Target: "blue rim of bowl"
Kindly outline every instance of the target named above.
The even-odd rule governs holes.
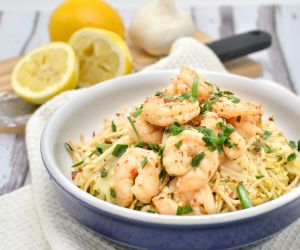
[[[60,114],[63,114],[65,108],[71,105],[77,99],[76,96],[65,103],[62,107],[55,111],[47,123],[42,134],[40,145],[41,156],[46,169],[51,178],[55,181],[57,185],[70,195],[75,198],[84,205],[94,210],[128,221],[133,221],[143,223],[166,225],[187,226],[208,226],[218,224],[226,224],[234,222],[236,223],[250,218],[254,218],[269,212],[279,209],[300,197],[300,185],[288,193],[273,200],[257,206],[247,209],[220,214],[193,216],[184,216],[166,215],[154,214],[132,210],[115,205],[97,198],[91,195],[79,188],[63,175],[47,152],[47,137],[50,136],[51,125]],[[300,104],[300,97],[280,85],[272,82],[251,79],[244,77],[226,73],[219,73],[199,70],[199,72],[206,75],[236,78],[252,82],[265,82],[260,87],[277,89],[282,94],[288,94]],[[121,78],[136,78],[141,77],[141,75],[149,76],[163,73],[171,75],[177,72],[177,70],[167,70],[163,71],[156,71],[134,74],[115,78],[89,88],[82,93],[81,98],[88,93],[105,87],[110,84],[112,84]]]

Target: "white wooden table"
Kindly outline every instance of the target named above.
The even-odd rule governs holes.
[[[244,5],[232,7],[204,6],[200,4],[195,5],[191,0],[184,6],[191,14],[198,28],[216,38],[221,38],[237,33],[255,29],[260,29],[265,30],[271,33],[273,38],[273,44],[271,48],[265,51],[256,53],[249,57],[260,62],[263,66],[263,74],[261,78],[268,79],[276,81],[300,95],[300,54],[299,50],[300,40],[300,5],[261,6],[253,5],[250,6]],[[0,6],[0,60],[5,59],[23,54],[40,45],[48,42],[48,32],[47,27],[50,11],[35,11],[28,9],[17,9],[1,10],[1,3]],[[28,175],[28,166],[26,156],[26,151],[24,137],[10,134],[0,134],[0,195],[11,191],[31,181]],[[131,16],[135,8],[133,4],[127,5],[123,3],[121,7],[116,6],[123,19],[127,27]]]

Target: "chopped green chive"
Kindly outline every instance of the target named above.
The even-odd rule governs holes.
[[[264,175],[258,175],[257,174],[256,179],[261,179],[265,177]]]
[[[97,151],[98,150],[95,150],[91,152],[88,156],[88,158],[89,158],[94,155]]]
[[[105,151],[103,150],[105,150],[111,147],[113,145],[111,144],[98,144],[96,148],[97,153],[100,155]]]
[[[247,193],[247,191],[245,187],[241,182],[237,187],[237,191],[239,199],[241,203],[241,205],[243,209],[252,207],[252,204],[250,199]]]
[[[270,131],[266,130],[265,130],[262,136],[262,139],[265,140],[270,137],[272,133]]]
[[[117,128],[113,120],[111,123],[111,126],[112,132],[116,132],[117,130]]]
[[[178,206],[177,210],[176,215],[180,215],[189,214],[193,211],[192,207],[189,205],[185,206]]]
[[[140,138],[140,137],[136,128],[132,119],[128,116],[127,118],[129,122],[132,127],[138,138]]]
[[[150,213],[154,213],[156,212],[152,210],[148,210],[145,212]]]
[[[116,196],[115,189],[111,187],[110,188],[110,193],[111,197],[116,198]]]
[[[287,158],[287,162],[294,161],[297,157],[298,156],[294,153],[291,153]]]
[[[180,134],[180,133],[186,128],[179,125],[181,124],[176,123],[174,124],[173,125],[169,127],[170,134],[173,136]]]
[[[124,154],[128,147],[128,145],[124,144],[117,144],[114,149],[112,153],[112,155],[113,155],[118,158],[119,158]]]
[[[273,152],[271,148],[269,148],[271,147],[266,144],[258,140],[259,145],[263,148],[266,153],[272,153]]]
[[[192,158],[192,162],[191,162],[193,167],[197,167],[203,159],[205,157],[205,153],[203,152],[201,152],[201,153],[197,155]]]
[[[192,96],[197,99],[198,97],[198,83],[199,79],[198,75],[196,75],[193,82],[192,91]]]
[[[178,150],[181,146],[183,142],[181,139],[180,141],[178,141],[175,145]]]
[[[300,151],[300,139],[298,142],[298,146],[297,149],[299,153]]]
[[[99,170],[101,177],[102,178],[103,178],[107,176],[107,174],[106,170],[102,168],[101,170],[100,168],[100,172]]]
[[[164,147],[161,147],[158,152],[158,156],[162,156],[163,155]]]
[[[74,151],[74,150],[69,143],[65,143],[65,146],[68,151]]]
[[[143,105],[139,106],[141,107],[136,108],[136,111],[132,113],[133,117],[137,118],[142,112],[143,110]]]
[[[174,199],[174,193],[172,191],[170,194],[171,199]]]
[[[297,146],[295,142],[293,141],[289,141],[289,146],[293,149],[297,148]]]
[[[83,164],[84,162],[84,160],[82,160],[78,162],[71,166],[73,168],[77,167]]]
[[[144,168],[148,161],[148,159],[146,156],[141,162],[141,167]]]

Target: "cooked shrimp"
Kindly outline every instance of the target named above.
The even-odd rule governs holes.
[[[236,159],[242,155],[247,149],[245,140],[244,139],[238,132],[235,131],[229,136],[230,142],[232,145],[231,147],[227,146],[224,146],[223,148],[225,153],[228,158],[232,160]]]
[[[171,84],[169,85],[165,88],[160,91],[165,95],[173,96],[180,93],[177,93],[177,90],[174,84]]]
[[[163,128],[155,126],[151,124],[146,121],[145,120],[142,115],[140,115],[136,118],[132,116],[131,117],[131,118],[137,131],[135,131],[131,124],[128,121],[128,133],[131,139],[135,142],[141,141],[146,143],[155,144],[160,144],[162,141],[163,132]]]
[[[126,207],[132,203],[133,199],[133,195],[140,201],[145,204],[150,203],[152,198],[158,194],[160,182],[159,178],[160,168],[160,163],[158,155],[152,151],[139,148],[129,148],[120,158],[117,163],[117,166],[115,170],[115,184],[116,198],[117,204],[121,206]],[[146,159],[148,160],[143,168],[141,162]]]
[[[196,191],[206,185],[211,178],[213,176],[219,165],[219,159],[218,152],[216,151],[211,151],[207,149],[205,152],[205,156],[197,167],[193,167],[193,169],[190,169],[188,172],[183,175],[178,177],[177,185],[178,189],[178,192],[185,192]]]
[[[205,210],[208,214],[212,214],[216,213],[216,209],[215,205],[214,198],[212,191],[209,185],[207,184],[202,187],[199,190],[195,195],[193,198],[192,203],[191,202],[192,207],[203,205],[203,206]]]
[[[167,194],[163,193],[160,194],[152,199],[154,205],[159,214],[173,215],[176,215],[178,206],[177,202],[170,198]]]
[[[218,122],[223,122],[224,120],[219,117],[219,115],[213,112],[208,112],[203,115],[202,114],[201,121],[201,126],[203,126],[205,127],[213,130],[216,135],[219,130],[216,126]]]
[[[142,114],[145,120],[153,125],[158,126],[169,126],[176,122],[183,124],[187,122],[198,115],[200,112],[199,101],[182,100],[184,101],[166,99],[160,96],[153,96],[147,98],[143,106],[143,110]]]
[[[183,67],[180,72],[179,76],[178,76],[174,79],[173,80],[173,85],[174,83],[176,90],[177,88],[177,93],[183,94],[192,92],[192,89],[193,83],[197,75],[198,75],[198,97],[200,100],[204,100],[208,98],[211,92],[214,87],[214,85],[205,82],[202,76],[198,74],[194,71],[188,68],[184,67]]]
[[[217,114],[223,118],[228,119],[229,119],[233,117],[244,116],[249,116],[262,115],[263,113],[262,105],[254,102],[249,102],[241,101],[238,103],[234,103],[229,99],[225,97],[221,97],[217,102],[212,105],[212,111],[216,112]]]
[[[259,126],[257,120],[256,122],[256,117],[250,116],[240,116],[238,117],[229,119],[228,122],[234,126],[240,135],[241,135],[246,139],[248,139],[258,134],[258,135],[262,135],[263,131],[262,130]]]
[[[192,168],[191,162],[193,157],[203,152],[209,156],[214,153],[209,151],[202,139],[202,134],[197,132],[193,130],[184,130],[179,134],[175,136],[171,136],[166,140],[165,144],[165,148],[163,154],[163,163],[165,167],[168,174],[171,175],[179,176],[184,174]]]

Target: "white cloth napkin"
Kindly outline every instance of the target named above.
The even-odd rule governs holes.
[[[32,177],[32,184],[9,194],[5,195],[0,198],[0,249],[71,249],[105,249],[109,250],[117,248],[98,235],[85,227],[81,225],[67,214],[56,201],[51,182],[42,162],[39,149],[41,134],[43,129],[50,116],[69,99],[84,90],[77,90],[63,93],[50,101],[37,110],[28,123],[26,131],[26,141],[29,161]],[[172,48],[170,55],[144,70],[146,71],[160,69],[180,68],[183,64],[198,69],[226,72],[222,64],[212,51],[204,45],[191,38],[183,38],[175,42]],[[298,221],[277,236],[263,244],[252,248],[259,249],[300,249],[300,222]]]

